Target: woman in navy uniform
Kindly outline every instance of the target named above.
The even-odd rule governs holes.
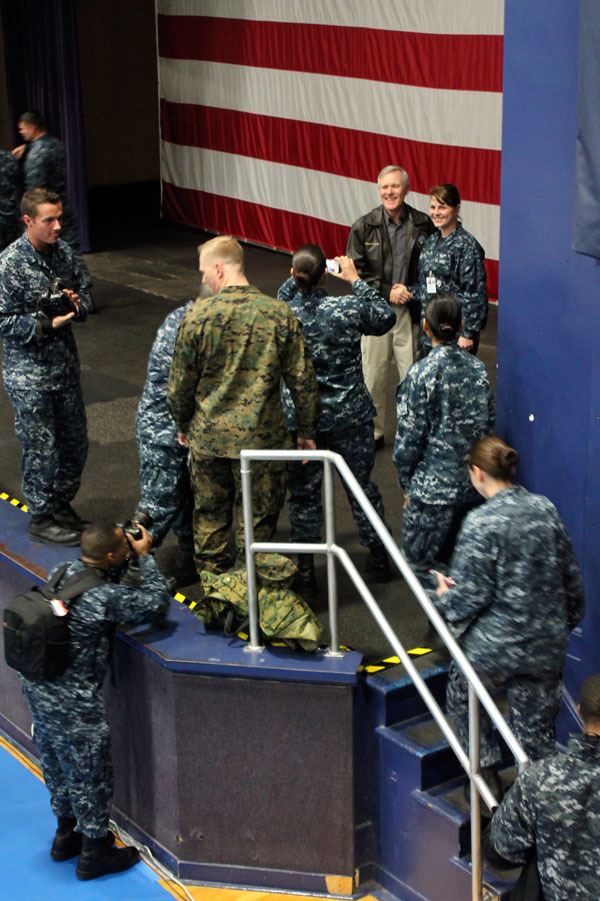
[[[413,290],[413,297],[421,303],[421,319],[428,301],[442,293],[451,293],[458,299],[462,312],[462,323],[458,338],[458,345],[476,355],[478,348],[480,331],[484,328],[487,317],[486,271],[484,265],[484,250],[474,237],[464,229],[460,221],[460,192],[454,184],[441,184],[430,189],[430,199],[429,214],[437,231],[426,240],[419,259],[418,284]],[[425,353],[429,352],[431,345],[427,335],[422,334],[422,346]]]
[[[476,440],[492,431],[494,423],[494,403],[485,365],[456,345],[461,323],[461,310],[458,300],[450,295],[441,295],[427,303],[423,327],[432,345],[432,351],[426,358],[414,364],[397,390],[397,429],[393,457],[405,495],[402,529],[403,552],[421,579],[429,583],[428,570],[442,561],[448,562],[459,526],[466,513],[479,501],[469,481],[467,463],[470,450]]]
[[[471,483],[487,502],[467,515],[459,535],[451,566],[452,584],[438,574],[437,605],[487,689],[507,691],[510,725],[529,756],[535,759],[555,752],[553,722],[559,707],[567,643],[572,629],[580,622],[584,611],[584,597],[580,572],[569,537],[554,505],[545,497],[530,493],[512,482],[519,454],[498,437],[488,436],[475,444],[468,459]],[[451,665],[447,693],[448,714],[452,715],[463,745],[468,746],[468,712],[467,685],[459,670]],[[499,787],[493,766],[501,759],[488,716],[481,712],[481,763],[493,789]]]
[[[301,322],[305,344],[312,359],[319,388],[321,411],[317,426],[317,446],[342,455],[379,515],[385,517],[380,491],[371,478],[375,449],[373,425],[375,407],[364,381],[361,353],[361,336],[366,335],[383,335],[394,326],[396,319],[393,309],[379,293],[359,277],[353,259],[345,256],[336,257],[338,272],[330,272],[350,285],[353,292],[343,296],[328,296],[325,287],[327,274],[325,253],[317,245],[307,244],[299,248],[293,255],[291,277],[280,287],[277,297],[287,303]],[[321,496],[322,465],[318,463],[301,464],[291,463],[288,469],[289,509],[292,542],[319,542],[323,515]],[[347,494],[362,543],[369,548],[366,568],[378,582],[390,581],[391,575],[387,552],[352,493]],[[312,555],[299,555],[297,587],[310,599],[317,592]],[[284,388],[282,401],[290,430],[296,430],[295,409],[289,392]]]

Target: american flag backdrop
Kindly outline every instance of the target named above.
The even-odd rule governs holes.
[[[308,241],[320,244],[328,256],[344,252],[350,223],[379,203],[375,181],[381,167],[397,162],[409,171],[411,190],[407,202],[427,211],[429,186],[442,182],[456,183],[462,195],[461,216],[464,226],[476,236],[486,251],[490,297],[497,296],[498,267],[502,88],[503,0],[157,0],[163,211],[169,217],[206,229],[289,251]]]

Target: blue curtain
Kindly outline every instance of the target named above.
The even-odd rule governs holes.
[[[600,5],[597,0],[580,0],[578,129],[576,148],[576,188],[573,235],[573,247],[576,252],[600,259]]]
[[[17,128],[17,117],[27,109],[36,109],[44,116],[49,133],[61,139],[65,147],[70,201],[77,214],[81,248],[85,252],[90,250],[83,120],[75,0],[2,0],[1,7],[4,36],[8,100],[14,125],[15,143],[21,143]]]

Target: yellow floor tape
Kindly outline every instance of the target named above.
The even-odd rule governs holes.
[[[186,890],[195,901],[323,901],[323,897],[294,895],[252,890],[212,888],[197,886],[186,886]],[[179,887],[160,879],[159,884],[168,891],[179,901],[187,901],[186,896]],[[359,897],[361,901],[378,901],[372,894]]]

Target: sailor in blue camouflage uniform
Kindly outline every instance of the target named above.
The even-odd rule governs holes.
[[[142,526],[141,537],[136,540],[111,523],[96,523],[85,529],[81,541],[82,558],[71,564],[59,584],[57,594],[60,598],[60,584],[77,572],[90,568],[106,579],[74,600],[69,606],[70,663],[64,674],[53,679],[22,679],[23,690],[31,711],[34,727],[34,738],[58,827],[51,850],[52,859],[62,861],[80,854],[77,870],[78,879],[90,879],[126,869],[135,864],[139,856],[136,848],[112,848],[112,836],[108,829],[113,787],[109,729],[103,699],[103,685],[108,664],[112,636],[117,624],[138,624],[158,621],[166,613],[170,599],[169,587],[148,552],[152,541]],[[138,567],[134,578],[122,568],[133,550]]]
[[[600,897],[600,673],[587,678],[581,688],[579,708],[583,723],[583,733],[570,735],[566,754],[560,753],[534,763],[518,777],[492,819],[485,855],[492,865],[500,863],[524,864],[534,852],[544,901],[589,901]]]
[[[421,318],[424,314],[427,302],[441,293],[451,293],[460,301],[462,312],[462,325],[458,339],[459,346],[476,355],[478,349],[480,332],[485,327],[488,306],[483,248],[471,234],[465,230],[459,220],[460,196],[458,189],[453,184],[442,184],[431,189],[429,214],[437,231],[425,241],[419,260],[418,283],[411,288],[413,297],[421,306]],[[422,333],[421,342],[424,353],[428,353],[432,345],[426,333]]]
[[[193,515],[193,503],[188,466],[188,449],[177,442],[177,428],[167,405],[167,386],[176,338],[180,323],[193,301],[170,312],[159,328],[149,356],[147,377],[138,408],[135,429],[140,465],[141,498],[138,507],[145,510],[153,520],[150,529],[154,549],[161,544],[171,528],[179,540],[179,558],[176,566],[178,582],[188,584],[197,579],[193,562],[194,548],[192,519]]]
[[[383,335],[393,327],[396,321],[394,310],[378,293],[359,277],[354,262],[347,255],[335,258],[340,268],[338,277],[352,285],[353,294],[344,296],[328,296],[324,288],[326,277],[326,261],[322,248],[308,243],[297,250],[292,259],[292,276],[279,289],[278,298],[287,302],[302,324],[304,340],[313,362],[319,388],[321,411],[317,427],[317,446],[342,455],[380,516],[385,516],[381,494],[371,478],[375,449],[373,427],[375,408],[364,381],[361,354],[361,335]],[[292,541],[316,542],[320,540],[323,512],[321,496],[322,463],[299,464],[293,463],[288,470],[289,510]],[[378,581],[388,581],[390,577],[389,560],[384,547],[352,494],[347,493],[362,544],[370,549],[366,567]],[[314,573],[312,556],[300,555],[298,563],[306,594],[314,593]],[[296,430],[295,411],[289,391],[283,390],[284,411],[291,431]]]
[[[91,303],[90,294],[91,279],[83,260],[60,238],[62,209],[58,195],[43,189],[35,189],[23,195],[22,206],[26,232],[4,251],[0,258],[0,337],[3,341],[3,368],[4,386],[15,412],[15,429],[22,446],[22,491],[31,516],[30,533],[35,539],[77,546],[83,522],[70,505],[78,490],[88,448],[85,408],[80,383],[80,363],[70,322],[84,322]],[[68,297],[74,306],[71,312],[46,315],[41,309],[55,279],[61,280],[56,294]]]
[[[18,163],[10,152],[0,149],[0,252],[17,238],[19,231],[19,213],[17,197]]]
[[[76,218],[69,202],[65,150],[60,140],[48,134],[41,114],[36,111],[26,111],[19,119],[18,130],[26,142],[13,150],[13,156],[21,161],[21,176],[24,192],[40,186],[59,194],[63,208],[63,217],[61,238],[75,250],[79,250],[79,238]]]
[[[487,502],[467,515],[459,535],[451,565],[451,575],[455,584],[451,586],[439,575],[436,604],[486,687],[493,692],[507,690],[510,725],[530,758],[536,759],[555,752],[553,723],[559,706],[567,643],[572,629],[580,622],[584,611],[584,597],[581,577],[569,537],[554,505],[544,496],[532,494],[512,483],[518,457],[517,452],[496,436],[487,436],[476,443],[469,457],[469,472],[473,485]],[[447,692],[447,712],[453,716],[462,744],[468,746],[468,703],[466,682],[456,667],[451,664]],[[500,756],[488,716],[481,711],[481,764],[498,789],[493,773]]]
[[[470,483],[467,467],[468,455],[475,441],[493,430],[494,422],[494,402],[485,365],[455,344],[461,321],[460,305],[451,295],[441,295],[428,303],[424,321],[424,328],[434,346],[429,356],[413,365],[397,391],[397,431],[393,454],[401,486],[406,493],[402,525],[403,553],[425,585],[431,585],[430,568],[448,562],[460,523],[468,511],[478,503],[478,496]]]

